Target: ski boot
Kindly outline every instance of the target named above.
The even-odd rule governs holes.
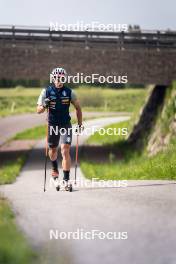
[[[57,184],[56,189],[58,192],[60,189],[60,185],[58,180],[59,178],[59,172],[55,170],[52,170],[52,176],[54,180],[54,182],[55,180]]]

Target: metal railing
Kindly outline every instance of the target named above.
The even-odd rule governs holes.
[[[143,30],[123,32],[125,31],[118,32],[112,31],[90,31],[92,30],[84,31],[61,31],[63,30],[56,31],[52,31],[48,28],[44,27],[35,27],[13,26],[8,26],[0,26],[0,40],[7,40],[36,41],[47,41],[54,42],[58,41],[73,42],[84,42],[88,46],[95,43],[108,44],[115,44],[121,47],[143,47],[172,48],[176,48],[176,31],[149,31]]]

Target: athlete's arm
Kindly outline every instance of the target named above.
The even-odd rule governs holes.
[[[82,124],[82,112],[80,104],[74,91],[72,89],[71,96],[71,102],[74,106],[76,110],[76,112],[78,124],[79,125],[81,126]]]
[[[78,125],[82,125],[82,112],[80,104],[78,100],[77,99],[72,101],[71,101],[74,106],[76,110],[77,119],[78,123]]]
[[[44,112],[45,111],[44,102],[44,101],[46,97],[46,90],[44,89],[42,90],[37,102],[37,113],[39,114]]]

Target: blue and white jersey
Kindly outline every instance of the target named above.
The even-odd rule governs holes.
[[[69,88],[64,86],[61,88],[57,88],[53,85],[49,85],[46,89],[43,89],[38,99],[37,104],[43,106],[44,106],[46,97],[47,99],[48,97],[51,101],[49,109],[49,113],[48,120],[49,124],[58,125],[64,125],[70,123],[71,118],[69,112],[70,103],[76,100],[76,96],[74,92]]]

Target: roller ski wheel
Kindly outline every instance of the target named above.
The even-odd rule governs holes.
[[[73,191],[72,184],[69,184],[65,186],[65,191],[73,192],[71,191]]]
[[[57,191],[60,191],[60,186],[59,184],[56,188]]]

